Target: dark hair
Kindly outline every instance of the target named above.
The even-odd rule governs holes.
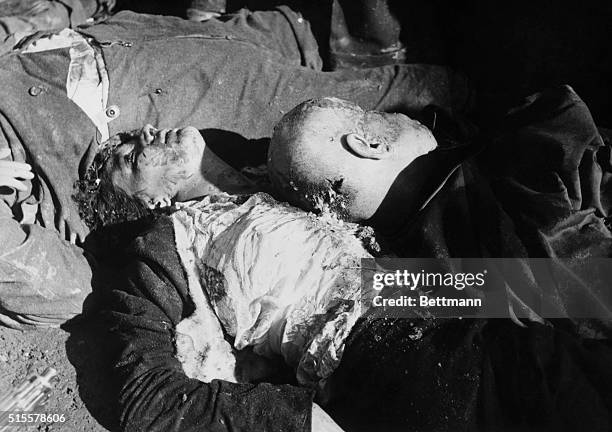
[[[117,147],[136,138],[138,132],[132,131],[115,135],[101,145],[101,149],[96,155],[83,178],[75,182],[74,186],[75,192],[72,197],[78,206],[80,217],[92,231],[102,227],[143,218],[152,214],[151,210],[140,200],[130,196],[123,190],[114,186],[106,167],[107,163]]]

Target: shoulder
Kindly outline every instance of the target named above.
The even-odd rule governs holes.
[[[104,233],[107,242],[115,242],[114,246],[108,247],[110,258],[116,262],[109,267],[117,269],[117,279],[112,288],[111,297],[119,297],[125,309],[155,314],[160,312],[175,325],[183,318],[192,312],[187,282],[175,245],[173,224],[169,217],[161,216],[153,222],[143,221],[125,224],[117,228],[111,233]],[[102,243],[95,246],[99,248],[107,247]],[[119,241],[115,238],[109,241],[114,236],[121,237]]]

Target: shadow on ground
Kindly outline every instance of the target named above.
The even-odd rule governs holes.
[[[65,345],[67,357],[75,369],[79,395],[92,417],[104,427],[112,431],[119,431],[117,415],[118,411],[117,404],[117,396],[112,375],[111,363],[112,359],[111,350],[101,330],[94,324],[85,320],[80,320],[67,324],[64,329],[70,333]]]

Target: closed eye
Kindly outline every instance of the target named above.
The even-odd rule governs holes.
[[[126,164],[134,166],[136,161],[136,156],[135,149],[132,149],[128,154],[124,155],[124,160]]]

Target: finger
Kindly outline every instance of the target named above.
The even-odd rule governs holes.
[[[88,233],[88,229],[87,227],[82,220],[79,219],[79,223],[77,229],[76,227],[75,231],[77,234],[78,240],[80,245],[84,244],[86,238]]]
[[[12,169],[4,170],[0,169],[0,176],[3,178],[17,178],[25,180],[29,180],[34,178],[34,174],[30,171],[16,170]]]
[[[31,165],[21,162],[9,161],[5,160],[1,160],[0,163],[0,169],[4,171],[4,170],[9,169],[18,169],[24,171],[31,171]]]
[[[0,149],[0,159],[2,159],[7,158],[11,156],[11,152],[9,148],[5,147],[1,148]]]
[[[60,215],[58,222],[57,223],[57,228],[61,238],[64,239],[66,239],[66,222],[62,215],[61,217]]]
[[[26,180],[30,180],[34,178],[36,176],[30,171],[26,171],[28,172],[25,172],[16,176],[17,177]]]
[[[81,245],[84,243],[87,232],[81,220],[77,221],[66,221],[67,232],[69,233],[69,239],[72,244],[77,244]]]
[[[0,177],[0,186],[5,186],[13,188],[20,191],[27,191],[28,189],[27,185],[16,179],[12,177]]]
[[[66,240],[68,240],[71,244],[76,245],[77,238],[78,236],[77,232],[69,222],[66,222]]]

